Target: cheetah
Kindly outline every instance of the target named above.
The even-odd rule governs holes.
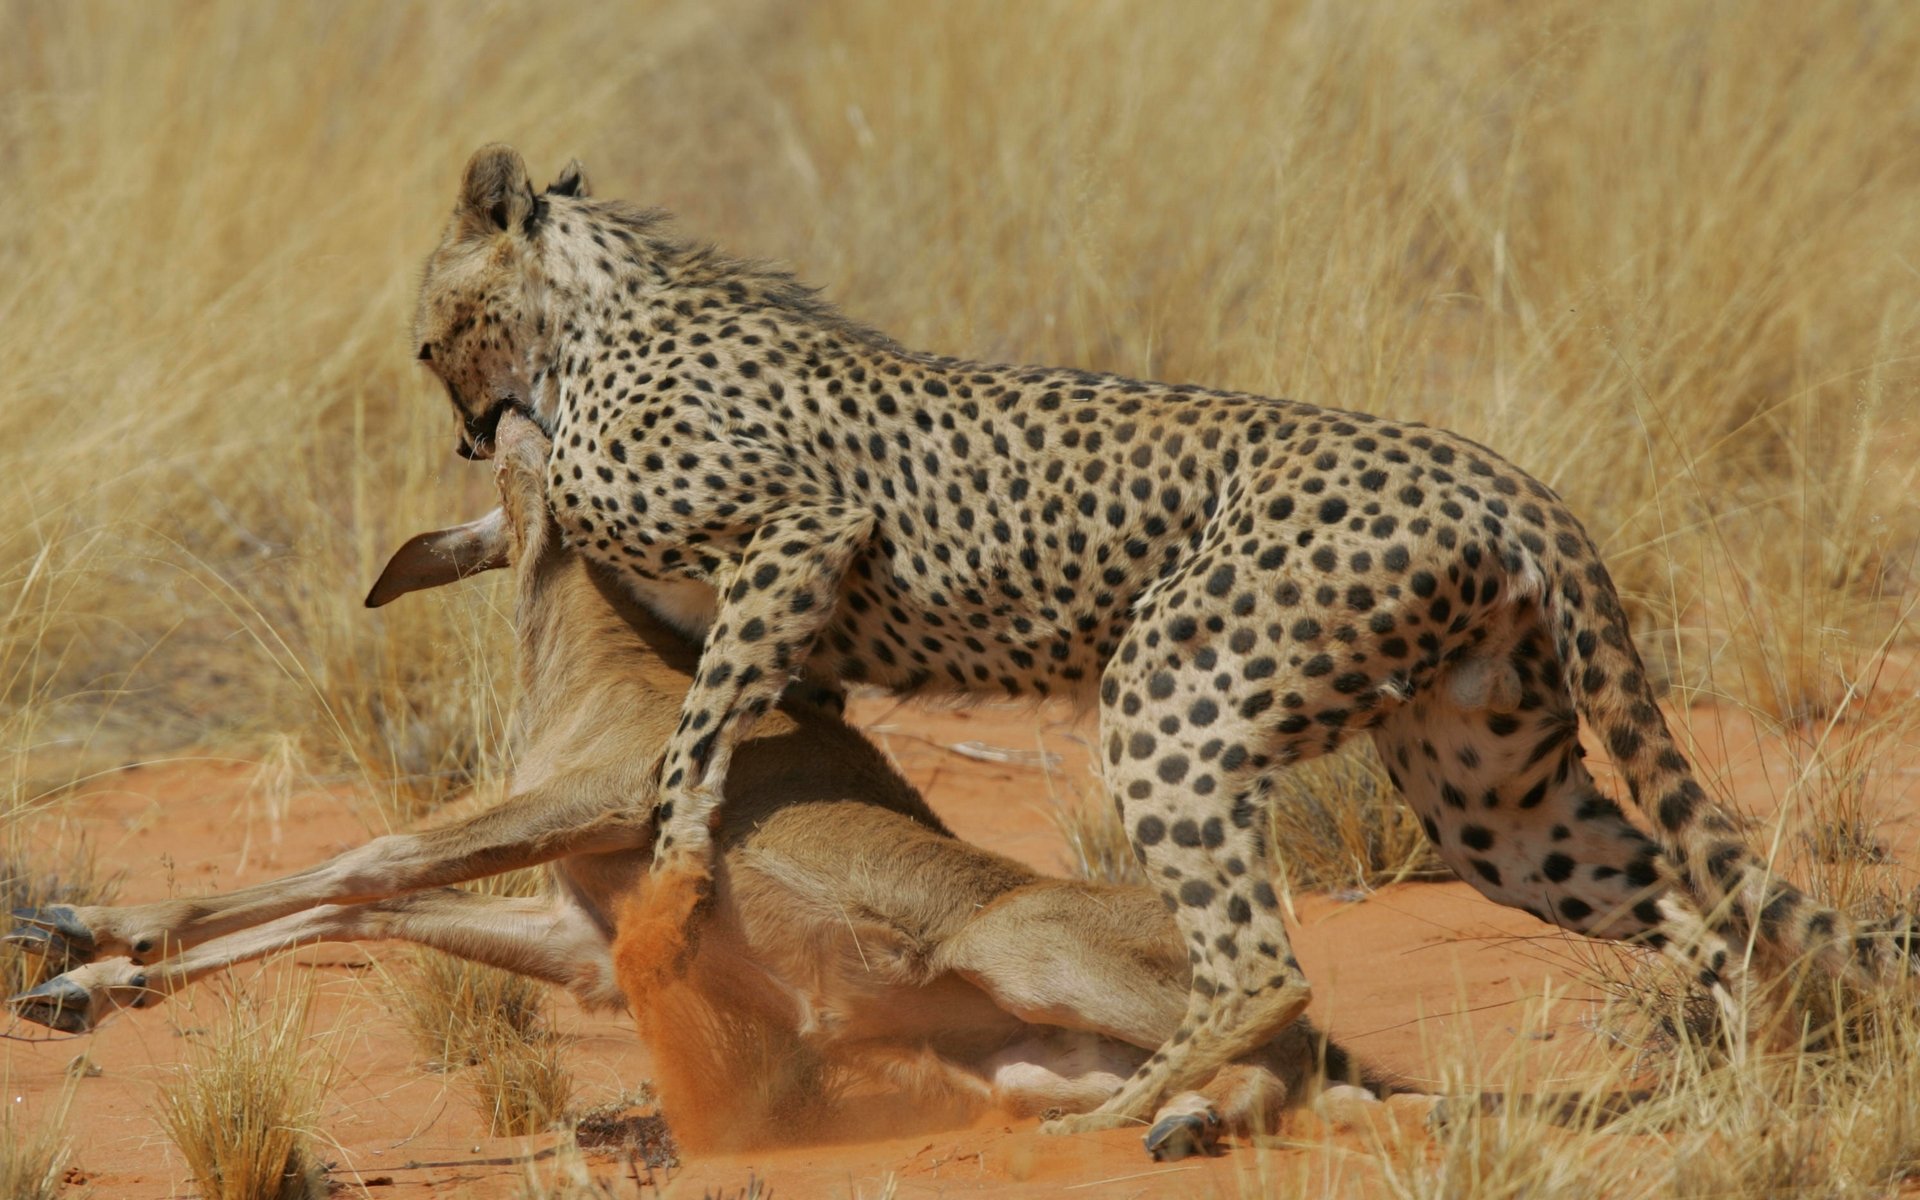
[[[1137,854],[1176,921],[1193,966],[1186,1014],[1175,1033],[1099,1111],[1055,1125],[1067,1131],[1136,1121],[1300,1017],[1311,995],[1283,924],[1260,807],[1272,773],[1366,733],[1445,861],[1483,894],[1569,931],[1664,949],[1728,1006],[1748,944],[1774,965],[1809,959],[1844,979],[1882,978],[1908,962],[1895,930],[1856,924],[1775,877],[1696,782],[1655,701],[1610,577],[1586,531],[1551,490],[1481,445],[1439,429],[1284,400],[1072,370],[977,363],[913,352],[845,317],[788,273],[680,239],[660,212],[594,198],[576,161],[538,195],[518,152],[490,144],[469,160],[444,237],[427,262],[416,318],[417,355],[448,388],[461,456],[487,458],[502,413],[523,410],[552,437],[547,498],[572,545],[619,572],[652,607],[704,639],[699,671],[662,761],[656,872],[701,884],[712,856],[710,827],[733,749],[796,678],[871,685],[897,692],[1084,696],[1098,707],[1102,769]],[[1582,718],[1605,747],[1655,836],[1644,834],[1590,776],[1576,730]]]

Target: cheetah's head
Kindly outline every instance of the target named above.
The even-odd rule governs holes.
[[[490,458],[499,417],[510,408],[534,412],[530,361],[544,332],[543,309],[544,283],[539,263],[539,244],[550,196],[585,196],[585,176],[576,160],[542,195],[534,194],[522,156],[504,144],[490,144],[475,152],[465,169],[455,208],[439,244],[427,261],[417,307],[414,332],[418,358],[445,383],[456,419],[456,452],[467,458]]]

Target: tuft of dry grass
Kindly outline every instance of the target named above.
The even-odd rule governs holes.
[[[182,1157],[197,1192],[206,1200],[319,1200],[329,1192],[324,1169],[316,1154],[311,1132],[332,1071],[330,1059],[311,1043],[306,1030],[313,992],[310,982],[264,1000],[242,991],[232,994],[225,1014],[192,1047],[162,1087],[157,1101],[160,1124]]]
[[[1577,1080],[1567,1108],[1551,1126],[1525,1103],[1507,1105],[1494,1115],[1452,1117],[1420,1132],[1386,1124],[1372,1130],[1367,1152],[1356,1164],[1366,1183],[1356,1194],[1435,1200],[1464,1196],[1510,1198],[1574,1195],[1646,1200],[1677,1196],[1769,1200],[1782,1196],[1875,1197],[1895,1194],[1920,1166],[1920,1106],[1912,1090],[1912,1074],[1920,1065],[1911,1006],[1889,991],[1864,1000],[1874,1032],[1833,1051],[1760,1054],[1736,1066],[1681,1034],[1654,1065],[1615,1063]],[[1471,1066],[1480,1059],[1469,1045],[1438,1050],[1435,1069],[1445,1092],[1463,1096],[1483,1087],[1523,1096],[1537,1073],[1528,1071],[1531,1041],[1524,1037],[1488,1071]],[[1602,1103],[1630,1086],[1643,1093],[1635,1105]],[[1543,1010],[1534,1009],[1525,1027],[1538,1030]]]
[[[1357,743],[1340,752],[1299,764],[1273,778],[1263,800],[1276,860],[1290,887],[1305,891],[1369,889],[1391,881],[1452,878],[1370,748]],[[1100,882],[1142,885],[1146,878],[1132,850],[1124,823],[1110,803],[1054,795],[1050,814],[1067,843],[1075,874]]]
[[[1289,885],[1300,890],[1367,889],[1402,880],[1452,878],[1452,872],[1440,862],[1417,817],[1403,801],[1370,746],[1356,745],[1341,752],[1304,763],[1275,776],[1267,795],[1269,839]]]
[[[1657,1163],[1637,1195],[1772,1197],[1786,1195],[1879,1196],[1898,1190],[1920,1164],[1920,1104],[1914,1097],[1915,1071],[1920,1070],[1919,1029],[1909,1004],[1893,991],[1863,997],[1853,1013],[1855,1036],[1823,1052],[1794,1051],[1761,1055],[1734,1068],[1701,1055],[1683,1055],[1671,1083],[1656,1101],[1620,1122],[1616,1135],[1662,1137]]]
[[[547,1130],[565,1116],[577,1084],[566,1061],[564,1044],[552,1028],[552,990],[543,982],[425,948],[411,953],[412,970],[389,979],[416,1045],[430,1069],[453,1072],[473,1096],[491,1135],[525,1136]],[[535,895],[543,884],[541,871],[524,871],[488,878],[470,887],[495,895]]]
[[[0,1111],[0,1195],[12,1200],[59,1200],[71,1146],[64,1129],[72,1099],[72,1087],[68,1087],[51,1102],[47,1109],[30,1122],[22,1104],[10,1095]]]

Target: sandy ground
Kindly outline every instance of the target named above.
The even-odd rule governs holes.
[[[1592,949],[1482,899],[1462,883],[1393,885],[1366,896],[1298,897],[1297,948],[1316,989],[1312,1014],[1368,1062],[1414,1081],[1433,1080],[1436,1054],[1466,1044],[1489,1081],[1511,1077],[1504,1063],[1525,1056],[1524,1077],[1547,1084],[1575,1079],[1620,1050],[1593,1028],[1594,997],[1577,982]],[[1308,1184],[1317,1195],[1372,1192],[1363,1133],[1333,1135],[1302,1113],[1271,1144],[1233,1144],[1223,1158],[1159,1166],[1145,1159],[1135,1131],[1066,1138],[1040,1137],[1031,1121],[985,1119],[969,1127],[779,1150],[689,1161],[644,1189],[622,1181],[612,1195],[731,1196],[757,1178],[785,1198],[969,1195],[1238,1196]],[[519,1195],[528,1157],[554,1140],[492,1138],[458,1082],[423,1067],[390,1005],[392,951],[323,945],[235,975],[232,985],[260,989],[300,973],[319,981],[313,1031],[339,1066],[320,1122],[343,1194],[402,1198]],[[251,768],[212,758],[120,770],[75,793],[66,803],[103,863],[126,869],[121,899],[138,901],[221,889],[285,874],[378,832],[373,806],[344,788],[299,794],[277,822],[250,794]],[[223,1012],[218,989],[204,986],[154,1010],[122,1015],[93,1036],[67,1039],[16,1026],[0,1048],[7,1103],[28,1114],[48,1109],[81,1059],[70,1119],[76,1195],[152,1197],[190,1195],[179,1161],[154,1121],[152,1097],[194,1035]],[[1083,723],[1060,711],[986,707],[944,712],[863,700],[854,712],[961,835],[1053,872],[1066,866],[1048,795],[1092,794]],[[1683,717],[1705,749],[1702,766],[1761,816],[1795,777],[1791,755],[1727,709],[1699,708]],[[623,1017],[586,1014],[561,997],[561,1022],[585,1105],[620,1097],[648,1078],[648,1061]],[[1869,783],[1877,802],[1909,815],[1920,786],[1913,755],[1880,755]],[[967,744],[1060,755],[1057,767],[982,760],[953,748]],[[1895,857],[1910,862],[1919,830],[1904,816],[1879,830]],[[1550,991],[1561,998],[1542,1022],[1529,1022],[1530,1003]]]

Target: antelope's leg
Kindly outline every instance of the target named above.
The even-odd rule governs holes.
[[[1188,968],[1173,924],[1156,898],[1125,896],[1049,881],[1013,890],[990,903],[939,948],[934,966],[954,971],[983,990],[1001,1008],[1027,1022],[1095,1033],[1143,1048],[1156,1048],[1177,1026],[1185,1007]]]
[[[218,938],[321,905],[362,905],[396,895],[463,882],[572,855],[645,848],[653,833],[643,770],[580,772],[546,781],[466,820],[426,831],[383,836],[297,874],[220,895],[125,906],[54,906],[14,911],[18,924],[6,940],[71,966],[123,955],[137,964],[151,963]]]
[[[7,1002],[19,1017],[69,1033],[88,1032],[116,1009],[149,1007],[210,974],[289,949],[324,942],[404,941],[434,948],[474,961],[562,985],[592,1003],[619,1003],[605,938],[586,911],[561,898],[501,898],[446,888],[352,906],[323,905],[208,942],[147,967],[121,957],[81,965]]]

